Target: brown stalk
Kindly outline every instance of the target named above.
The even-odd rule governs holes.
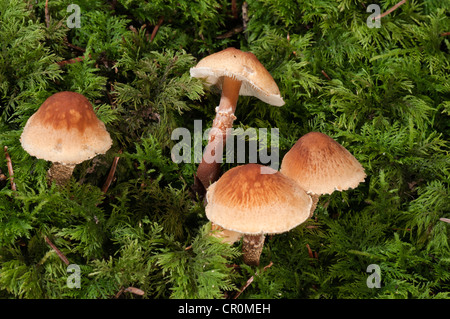
[[[392,12],[397,9],[397,8],[407,2],[405,1],[407,0],[402,0],[392,7],[380,15],[376,17],[375,16],[375,20],[380,19],[384,17]]]
[[[244,32],[247,28],[248,23],[249,19],[248,14],[248,4],[245,0],[242,5],[242,14],[243,28]],[[246,35],[247,37],[247,34]]]
[[[245,28],[241,25],[240,25],[223,34],[216,37],[216,39],[224,39],[229,38],[233,36],[238,33],[242,32],[244,29]]]
[[[117,294],[113,297],[116,299],[117,299],[121,296],[124,291],[126,292],[130,292],[137,295],[141,296],[145,294],[146,293],[142,290],[138,288],[132,287],[131,286],[127,288],[121,287]]]
[[[241,289],[233,298],[233,299],[237,299],[244,290],[253,282],[254,278],[254,276],[251,276],[247,281],[246,283]],[[273,264],[272,260],[270,263],[263,268],[263,272],[264,271],[273,265]],[[258,273],[255,273],[255,275],[258,275]]]
[[[263,249],[265,238],[263,234],[254,235],[244,234],[243,239],[242,250],[244,263],[251,266],[259,266],[260,256]]]
[[[324,70],[321,70],[321,72],[328,80],[332,80],[331,79],[328,75]]]
[[[238,14],[236,0],[231,0],[231,9],[233,18],[236,19],[238,18]]]
[[[121,296],[125,289],[124,287],[121,287],[119,291],[118,291],[114,297],[116,299],[117,299]]]
[[[70,43],[71,42],[69,42],[67,37],[65,37],[64,40],[65,44],[69,47],[76,50],[81,52],[85,52],[86,50],[83,48]]]
[[[152,42],[156,35],[158,30],[159,30],[159,28],[162,24],[164,20],[164,17],[161,17],[158,22],[153,29],[150,39],[150,42]]]
[[[306,246],[308,250],[308,254],[310,258],[314,258],[312,251],[309,245],[310,244],[306,244]]]
[[[77,63],[75,62],[80,62],[85,59],[85,56],[80,56],[82,57],[78,57],[71,59],[67,60],[58,62],[55,62],[60,66],[64,66],[62,65]],[[89,55],[89,59],[91,57],[90,53]]]
[[[48,0],[46,0],[45,5],[45,15],[46,25],[48,29],[50,26],[50,17],[48,7]]]
[[[106,193],[111,183],[115,173],[117,166],[118,162],[120,158],[119,156],[116,156],[113,161],[112,165],[107,178],[102,188],[102,192],[105,193]],[[120,154],[123,152],[120,149],[118,153]]]
[[[67,265],[69,265],[70,264],[68,260],[62,252],[51,242],[47,236],[45,236],[45,240],[52,248],[57,254],[62,261]]]
[[[206,189],[219,178],[221,165],[219,155],[222,150],[223,152],[227,137],[228,129],[232,127],[235,118],[234,114],[239,96],[239,92],[242,82],[229,77],[224,77],[220,102],[216,112],[216,116],[213,122],[212,128],[209,134],[209,139],[202,160],[197,169],[197,176],[205,188]]]
[[[315,251],[313,252],[310,247],[309,244],[306,244],[306,246],[308,250],[308,254],[311,259],[313,259],[313,258],[317,260],[318,260],[318,253]]]
[[[16,186],[14,182],[14,176],[13,178],[14,173],[11,159],[9,154],[7,150],[8,150],[8,146],[4,146],[5,157],[6,159],[8,170],[9,175],[10,177],[11,189],[14,191],[16,191]]]
[[[129,287],[125,289],[125,291],[130,292],[134,294],[139,295],[141,296],[145,294],[146,293],[142,290],[138,288],[133,287]]]

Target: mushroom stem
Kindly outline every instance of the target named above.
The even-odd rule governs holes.
[[[320,195],[319,194],[315,194],[314,193],[310,194],[310,196],[312,200],[312,204],[310,212],[310,217],[312,217],[316,208]]]
[[[216,110],[216,116],[213,122],[213,125],[209,135],[208,145],[206,146],[202,161],[199,165],[197,171],[197,177],[202,183],[205,189],[219,178],[220,172],[220,161],[215,154],[222,154],[221,147],[223,151],[227,137],[227,129],[231,128],[235,119],[234,112],[236,108],[240,89],[242,82],[231,77],[224,77],[222,88],[222,93],[220,103]]]
[[[243,243],[242,248],[244,263],[251,266],[259,266],[260,257],[263,247],[265,238],[264,234],[252,235],[247,234],[243,236]]]
[[[67,182],[70,178],[76,165],[77,164],[66,164],[54,162],[50,168],[47,173],[47,179],[49,186],[54,180],[57,185],[61,186],[67,183]]]

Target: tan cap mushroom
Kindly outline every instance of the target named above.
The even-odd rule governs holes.
[[[319,195],[326,194],[330,194],[336,190],[341,191],[357,187],[359,183],[363,182],[366,176],[363,167],[351,153],[336,141],[327,135],[319,132],[310,132],[300,138],[284,157],[281,164],[280,172],[294,180],[309,194],[313,194],[314,203],[312,212],[314,211]]]
[[[104,154],[112,146],[112,140],[103,123],[97,118],[92,106],[88,99],[79,93],[63,91],[55,94],[46,99],[37,112],[29,118],[23,130],[20,140],[23,148],[31,155],[54,163],[49,171],[50,182],[54,178],[58,185],[64,183],[71,175],[76,164],[92,158],[99,154]]]
[[[201,78],[205,79],[207,85],[218,85],[222,90],[220,103],[216,110],[216,115],[209,136],[209,141],[204,153],[203,159],[198,168],[197,173],[198,178],[206,188],[218,178],[220,165],[217,157],[221,154],[220,150],[225,144],[227,133],[227,129],[232,127],[233,122],[236,118],[234,114],[236,107],[239,95],[254,96],[271,105],[282,106],[284,102],[280,95],[278,87],[273,78],[270,74],[258,60],[254,54],[249,52],[244,52],[235,48],[228,48],[208,56],[199,61],[197,65],[189,70],[192,77]]]
[[[189,70],[192,77],[200,78],[204,78],[208,85],[216,85],[222,88],[225,77],[229,77],[242,82],[239,92],[240,96],[254,96],[267,103],[276,106],[281,106],[285,104],[280,94],[279,89],[272,76],[260,62],[252,52],[245,52],[231,47],[208,56],[199,61],[197,65]]]
[[[264,234],[274,234],[286,232],[302,223],[308,218],[312,202],[311,198],[292,180],[271,168],[257,164],[247,164],[232,168],[228,171],[216,182],[207,189],[207,204],[205,210],[207,218],[212,222],[226,229],[244,234],[243,248],[244,252],[244,261],[249,264],[258,264],[264,240]]]

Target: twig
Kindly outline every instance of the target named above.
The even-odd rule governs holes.
[[[450,219],[448,218],[440,218],[440,221],[447,222],[445,223],[450,223]]]
[[[225,33],[216,37],[216,39],[222,39],[229,38],[238,33],[242,32],[244,29],[245,28],[241,25],[240,25]]]
[[[400,6],[404,4],[406,1],[407,0],[403,0],[399,2],[395,5],[386,11],[382,14],[376,17],[375,16],[375,20],[380,19],[384,17],[395,10]]]
[[[45,15],[46,25],[48,29],[50,26],[50,19],[48,7],[48,0],[46,0],[45,5]]]
[[[450,32],[444,32],[439,35],[441,36],[446,36],[450,35]]]
[[[70,264],[68,260],[62,252],[49,240],[47,236],[45,236],[45,240],[55,251],[61,260],[67,265],[69,265]]]
[[[67,60],[58,62],[55,62],[60,66],[64,66],[62,65],[77,63],[75,62],[80,62],[85,59],[85,56],[80,56],[82,57],[78,57],[71,59]],[[89,55],[89,59],[91,57],[90,53]]]
[[[81,52],[85,52],[86,50],[83,48],[70,43],[67,38],[66,36],[64,39],[64,41],[68,47],[72,48]]]
[[[263,271],[265,271],[265,270],[273,265],[273,264],[272,260],[270,263],[263,268]]]
[[[111,168],[106,181],[105,182],[102,188],[102,192],[105,193],[106,193],[111,183],[115,173],[118,162],[120,158],[119,156],[116,156],[113,161]],[[120,154],[123,152],[120,149],[118,153]]]
[[[121,287],[117,294],[113,297],[116,299],[117,299],[121,296],[124,291],[133,293],[134,294],[142,296],[146,293],[142,290],[131,286],[127,288]]]
[[[8,172],[10,177],[11,189],[14,191],[16,191],[16,186],[14,182],[14,176],[13,178],[14,173],[11,159],[9,154],[7,150],[8,150],[8,146],[4,146],[5,157],[7,162]]]
[[[321,70],[321,72],[328,80],[332,80],[331,79],[328,75],[324,70]]]
[[[124,287],[121,287],[119,291],[118,291],[114,297],[116,299],[118,299],[125,289]]]
[[[251,276],[247,281],[246,283],[241,289],[233,298],[233,299],[237,299],[244,290],[253,282],[254,278],[254,276]],[[265,271],[265,270],[273,265],[273,264],[272,260],[270,263],[263,268],[263,271]],[[255,275],[258,275],[256,272]]]
[[[238,18],[238,14],[236,0],[231,0],[231,9],[233,18],[236,19]]]
[[[146,293],[142,290],[138,288],[133,287],[129,287],[125,289],[125,291],[130,292],[134,294],[139,295],[141,296],[145,294]]]
[[[313,258],[317,260],[318,260],[318,253],[315,251],[313,252],[310,247],[309,244],[306,244],[306,246],[308,250],[308,254],[311,259],[313,259]],[[313,262],[311,261],[310,261],[311,263]]]
[[[132,25],[130,25],[129,28],[130,30],[137,34],[138,32],[136,28]]]
[[[248,4],[245,0],[242,5],[242,12],[243,30],[245,31],[247,29],[247,25],[249,20],[248,15]]]
[[[150,39],[150,42],[152,42],[156,35],[159,28],[162,24],[164,20],[164,17],[161,17],[158,22],[153,29]]]
[[[306,244],[306,246],[308,250],[308,254],[310,258],[314,258],[312,251],[309,245],[310,244]]]

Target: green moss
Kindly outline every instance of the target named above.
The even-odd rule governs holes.
[[[449,5],[441,1],[407,2],[381,19],[381,28],[369,28],[366,23],[369,14],[366,1],[336,1],[246,0],[248,20],[243,31],[242,1],[237,1],[237,19],[229,1],[79,1],[82,28],[69,28],[66,23],[70,1],[55,0],[48,3],[50,22],[47,26],[44,1],[0,0],[0,147],[7,146],[13,165],[16,191],[12,191],[9,179],[0,179],[0,298],[142,298],[124,289],[134,287],[144,291],[143,298],[221,298],[235,296],[252,275],[255,280],[239,294],[239,298],[449,298],[450,285],[449,210],[450,37]],[[192,190],[196,163],[174,163],[171,158],[171,132],[179,126],[193,131],[194,120],[202,119],[204,130],[211,125],[220,96],[218,91],[189,76],[189,70],[200,58],[230,46],[253,52],[274,77],[287,104],[277,108],[251,97],[239,97],[235,127],[278,128],[280,133],[280,159],[305,132],[318,130],[336,139],[360,161],[367,173],[366,181],[354,189],[322,196],[313,218],[287,233],[267,237],[259,268],[243,264],[238,243],[231,247],[210,236],[203,203]],[[31,157],[21,147],[19,137],[27,120],[50,94],[66,89],[86,94],[115,142],[109,152],[78,165],[67,188],[48,187],[44,178],[51,163]],[[80,289],[69,288],[67,266],[45,239],[50,240],[68,260],[81,268]],[[369,288],[367,282],[369,264],[380,265],[381,288]],[[119,159],[114,178],[106,192],[101,191],[116,155]],[[0,172],[9,178],[6,156],[0,152]],[[397,2],[379,1],[383,13]],[[223,163],[223,171],[237,164]]]

